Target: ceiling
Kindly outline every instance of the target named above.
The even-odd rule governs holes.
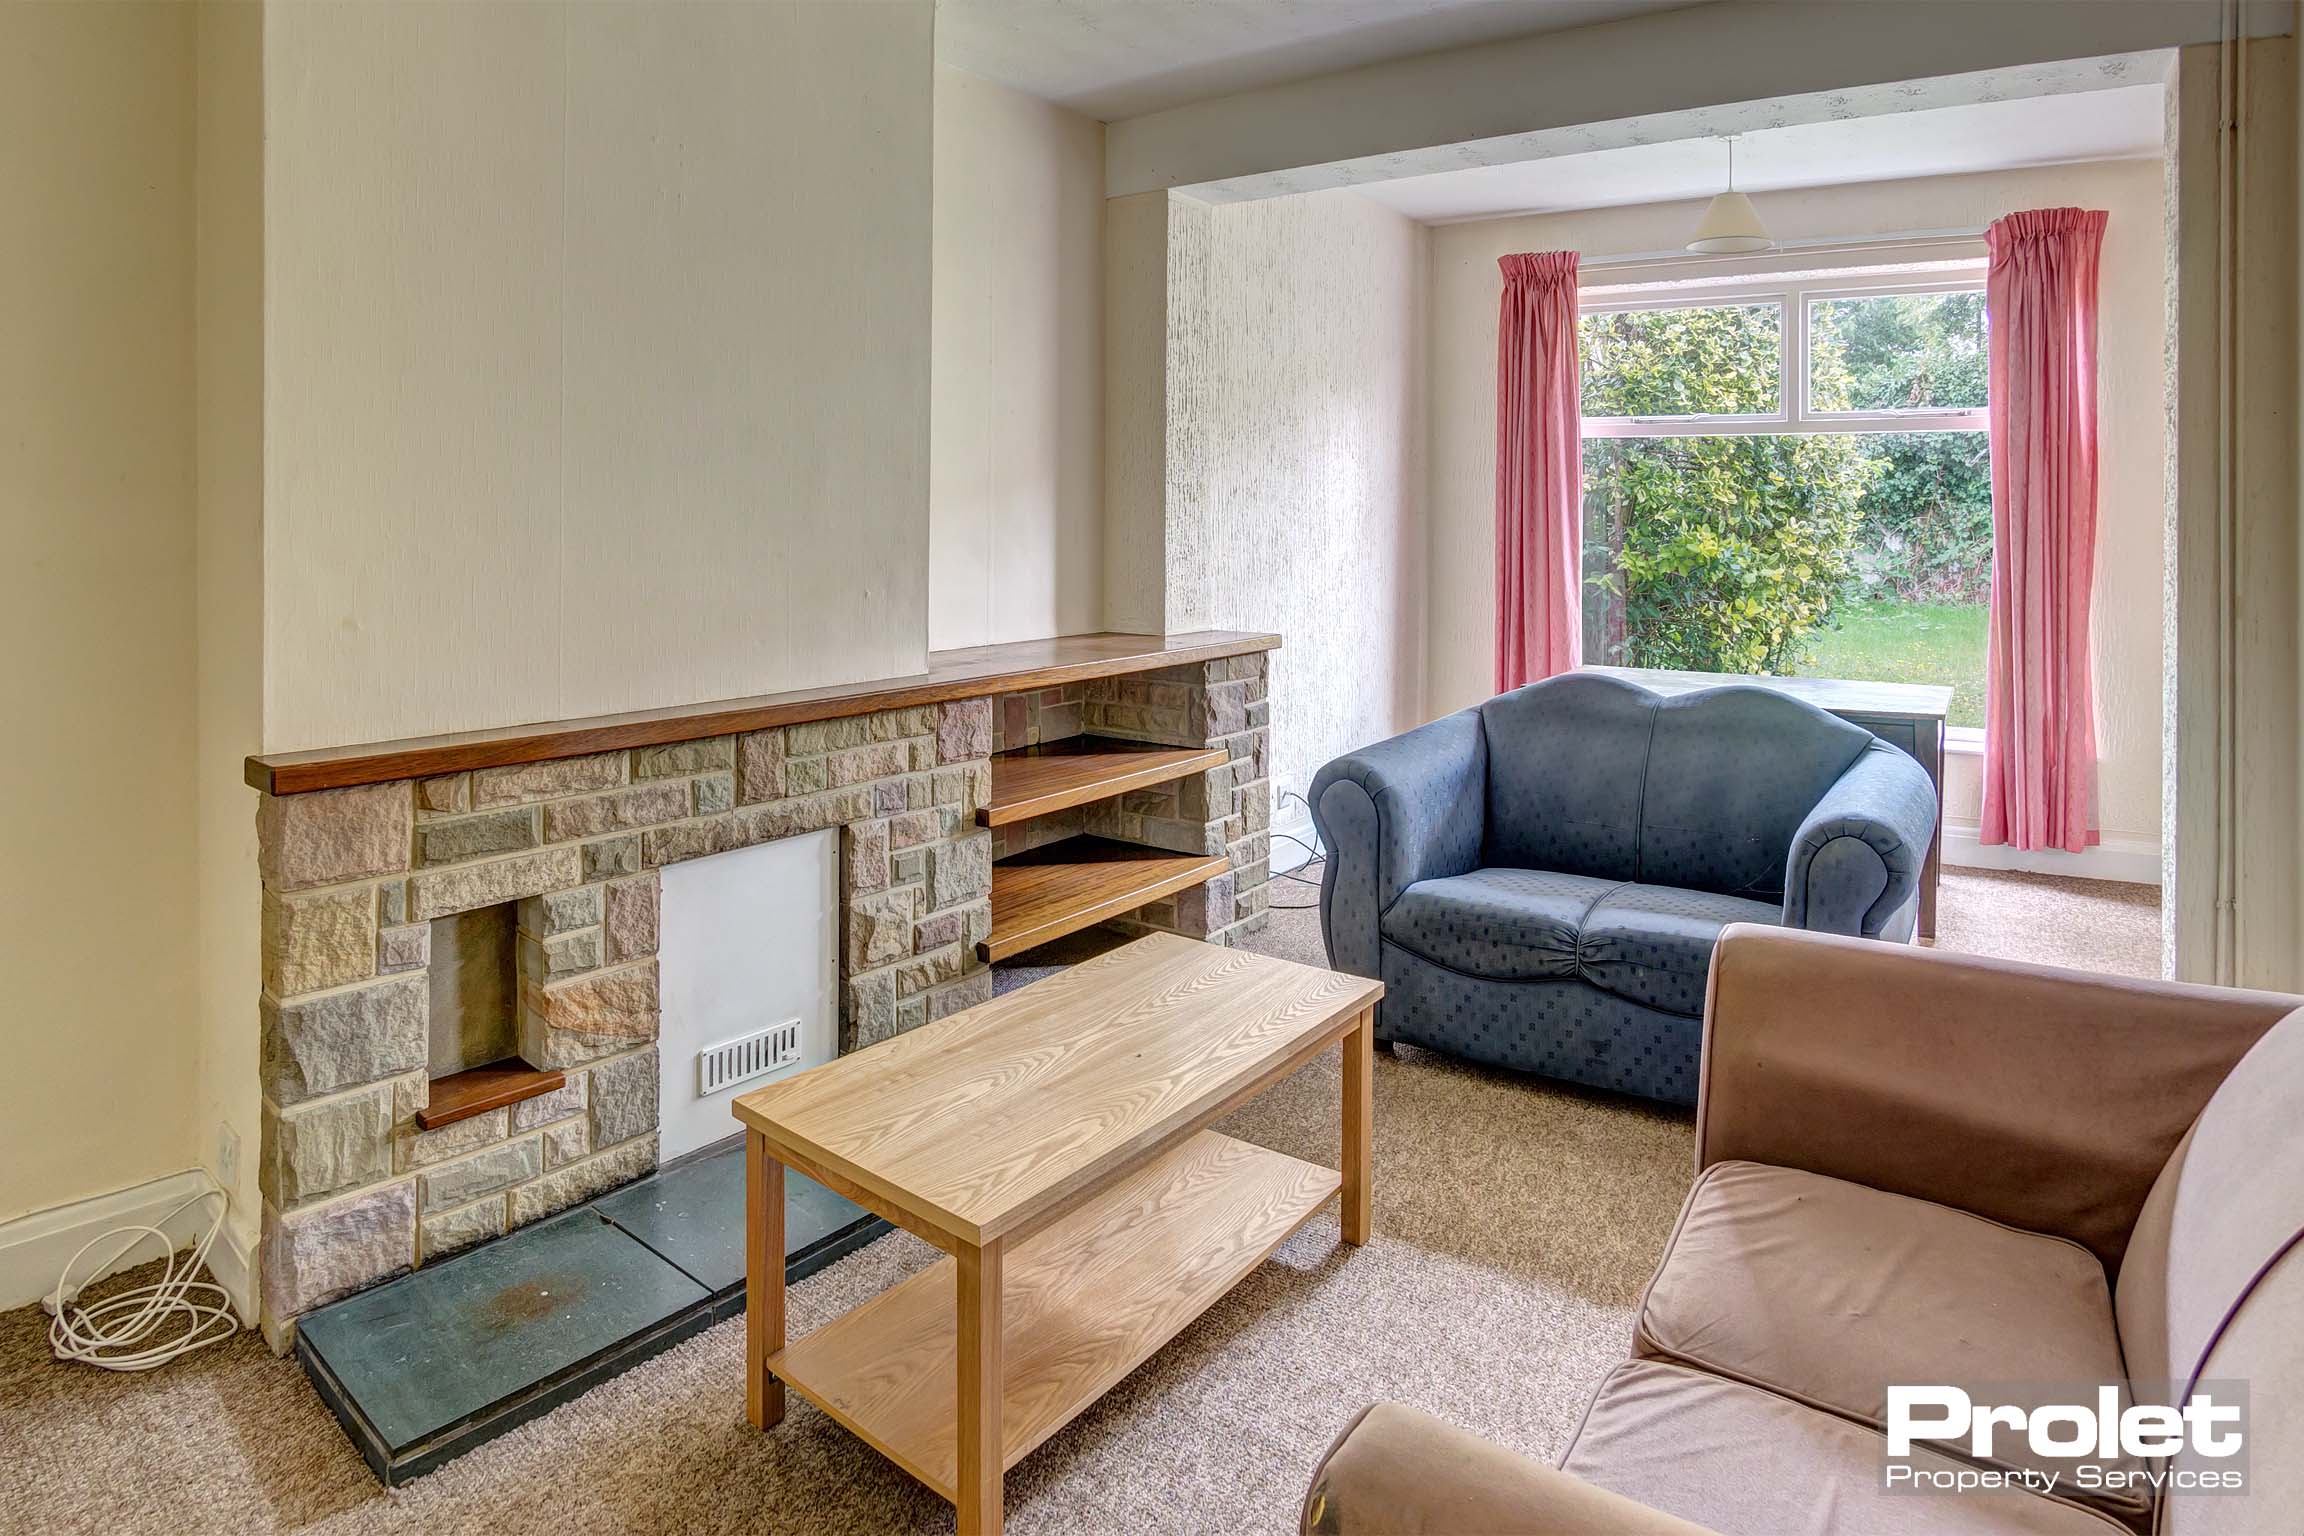
[[[1736,143],[1737,186],[1751,192],[2159,155],[2163,145],[2163,90],[2155,83],[2073,94],[2027,97],[1745,131]],[[1691,137],[1359,184],[1360,192],[1425,223],[1710,197],[1724,186],[1727,152],[1718,137]]]
[[[938,0],[937,51],[939,61],[1107,122],[1138,116],[1191,102],[1405,56],[1683,8],[1703,0]]]

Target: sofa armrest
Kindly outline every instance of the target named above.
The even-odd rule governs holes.
[[[1486,742],[1478,713],[1469,709],[1336,759],[1316,774],[1308,801],[1327,856],[1320,897],[1322,927],[1331,966],[1358,976],[1379,976],[1379,921],[1401,892],[1420,880],[1463,873],[1477,866],[1483,837],[1486,783]]]
[[[1494,1445],[1407,1405],[1385,1401],[1363,1411],[1331,1448],[1314,1476],[1299,1523],[1302,1536],[1542,1536],[1702,1536],[1705,1529]]]
[[[1783,920],[1787,927],[1876,938],[1916,891],[1937,820],[1936,790],[1919,762],[1888,743],[1875,740],[1837,780],[1803,822],[1788,854],[1784,886]]]
[[[2304,1000],[2281,994],[2138,980],[1739,923],[1726,929],[1714,952],[1706,1010],[1698,1114],[1698,1170],[1734,1158],[1795,1168],[1938,1202],[2025,1229],[2074,1239],[2116,1267],[2146,1194],[2178,1141],[2229,1070],[2263,1032]]]

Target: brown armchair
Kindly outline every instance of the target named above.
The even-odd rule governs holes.
[[[1698,1177],[1639,1311],[1631,1358],[1602,1381],[1557,1470],[1531,1463],[1399,1404],[1377,1405],[1349,1426],[1314,1477],[1302,1529],[1328,1536],[1561,1532],[1774,1534],[1781,1532],[2249,1533],[2284,1529],[2304,1499],[2304,998],[2112,978],[1787,930],[1737,926],[1723,934],[1710,974],[1698,1120]],[[2009,1488],[1936,1495],[1883,1490],[1885,1391],[1893,1382],[1969,1384],[2002,1400],[2080,1383],[2127,1383],[2139,1402],[2179,1401],[2192,1381],[2249,1381],[2249,1490],[2245,1495],[2154,1494],[2153,1467],[2115,1454],[2094,1463],[2103,1487],[2077,1487],[2071,1467],[2016,1447],[1984,1470],[2064,1474],[2051,1494]]]

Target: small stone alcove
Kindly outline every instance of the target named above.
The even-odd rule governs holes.
[[[430,928],[428,1077],[435,1082],[470,1069],[501,1062],[518,1056],[518,927],[515,907],[508,902],[432,918]]]

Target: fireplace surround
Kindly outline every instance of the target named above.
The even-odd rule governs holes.
[[[1001,827],[1001,855],[1077,831],[1156,848],[1227,855],[1226,873],[1129,914],[1124,924],[1228,942],[1266,920],[1269,635],[1092,636],[939,656],[925,678],[534,728],[252,760],[263,893],[261,1035],[262,1323],[276,1349],[312,1308],[595,1196],[654,1170],[658,1160],[659,870],[669,864],[832,827],[840,834],[840,1050],[854,1050],[988,998],[995,831],[981,825],[996,754],[1077,735],[1226,750],[1223,766],[1079,810],[1053,828]],[[557,1084],[426,1129],[435,1087],[437,1061],[431,1010],[452,956],[434,951],[451,918],[509,910],[516,1063]]]

